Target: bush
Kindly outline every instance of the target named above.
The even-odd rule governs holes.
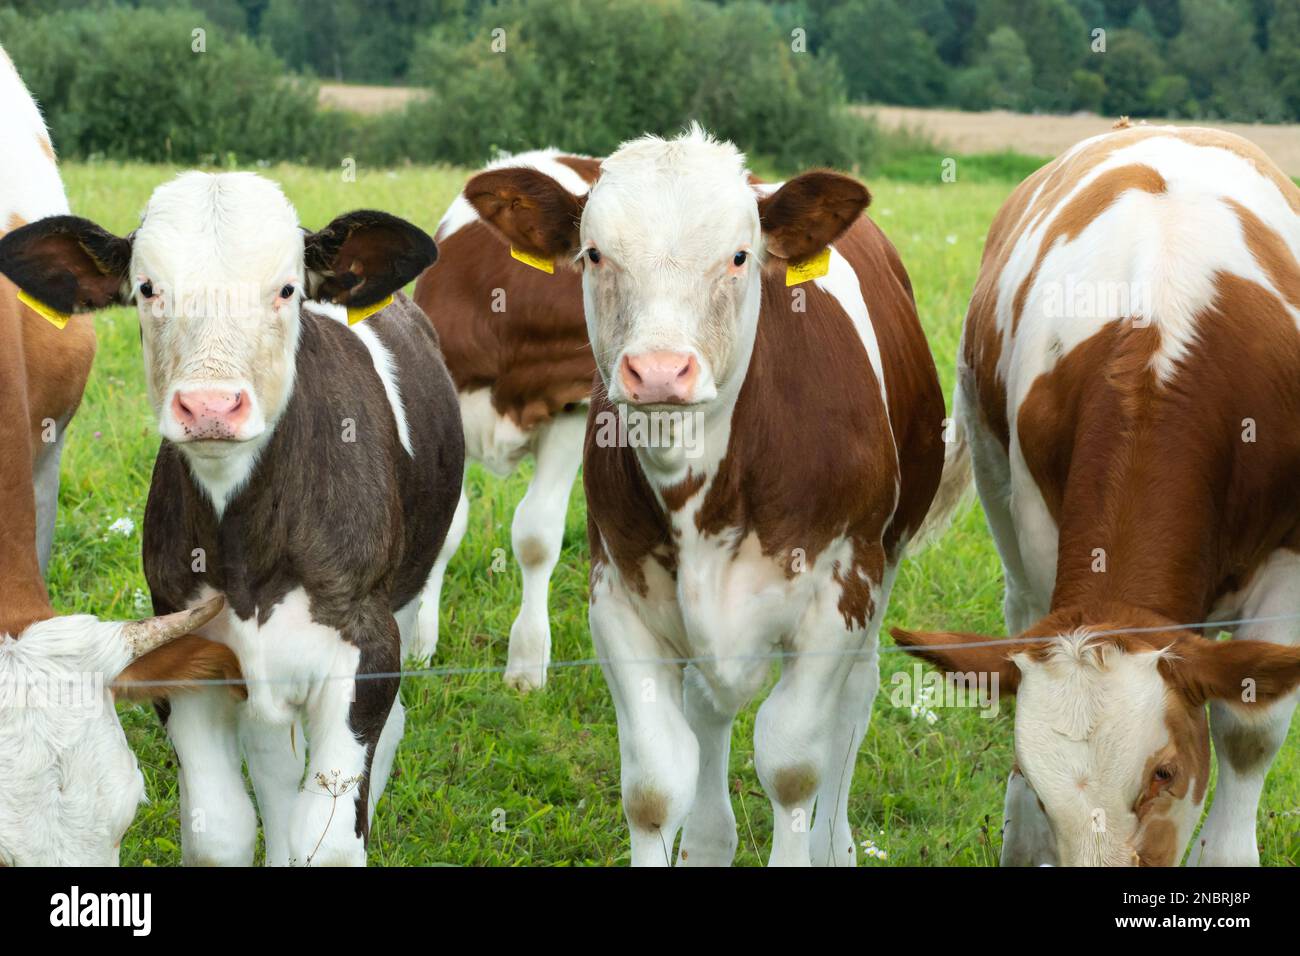
[[[516,151],[547,145],[602,155],[643,132],[674,134],[691,119],[786,168],[822,164],[847,166],[861,158],[867,136],[863,122],[848,112],[841,76],[832,63],[810,53],[796,53],[769,9],[752,2],[719,7],[699,0],[608,0],[594,16],[590,4],[575,0],[512,0],[487,10],[470,31],[436,31],[416,46],[411,78],[429,88],[431,95],[381,123],[376,135],[380,154],[390,158],[404,149],[418,159],[478,164],[500,150]]]
[[[44,111],[56,148],[65,154],[187,163],[237,160],[320,159],[329,146],[322,137],[332,126],[337,137],[341,123],[320,118],[314,87],[285,75],[278,58],[245,38],[208,29],[202,16],[193,12],[106,7],[27,18],[0,10],[0,34],[18,69]],[[206,29],[204,53],[193,50],[195,28]]]

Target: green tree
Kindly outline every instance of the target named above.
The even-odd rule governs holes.
[[[1101,64],[1101,75],[1105,82],[1106,93],[1103,103],[1103,111],[1109,115],[1147,116],[1154,110],[1148,94],[1153,81],[1167,72],[1164,62],[1152,40],[1143,34],[1131,29],[1120,29],[1108,34],[1106,52],[1097,54]]]
[[[915,105],[931,105],[944,99],[947,83],[947,69],[940,59],[930,38],[916,25],[895,0],[850,0],[834,10],[826,19],[824,49],[836,57],[844,74],[850,96],[859,100]]]
[[[1300,118],[1300,0],[1284,0],[1279,5],[1275,18],[1271,22],[1267,63],[1270,77],[1278,95],[1283,102],[1288,117],[1292,119]]]
[[[991,45],[993,35],[997,30],[1014,29],[1032,63],[1032,84],[1024,98],[1024,108],[1063,110],[1072,107],[1071,86],[1074,68],[1085,64],[1090,51],[1090,29],[1076,9],[1065,0],[983,0],[973,30],[976,35],[988,37],[987,44]]]
[[[998,108],[1012,110],[1023,110],[1029,107],[1033,88],[1033,65],[1022,39],[1016,30],[1008,26],[1001,26],[989,35],[986,48],[978,57],[974,66],[961,72],[956,81],[955,88],[958,104],[967,109]]]

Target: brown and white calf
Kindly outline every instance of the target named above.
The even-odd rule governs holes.
[[[1003,864],[1172,865],[1181,859],[1201,810],[1211,767],[1206,702],[1220,766],[1215,801],[1189,859],[1199,864],[1258,864],[1254,819],[1266,773],[1287,733],[1300,674],[1300,252],[1300,192],[1259,149],[1239,137],[1208,129],[1132,126],[1084,141],[1019,185],[992,223],[960,353],[957,409],[971,446],[978,488],[1005,571],[1007,627],[1013,635],[1059,639],[955,651],[926,651],[924,646],[976,640],[972,634],[895,634],[947,671],[999,671],[1002,688],[1017,691],[1016,758],[1007,796]],[[1211,641],[1179,625],[1243,619],[1230,643]]]
[[[0,274],[0,448],[0,758],[4,797],[0,802],[0,865],[103,865],[116,863],[118,845],[144,795],[143,780],[116,716],[110,686],[117,677],[153,680],[223,677],[235,667],[230,655],[208,642],[189,637],[151,656],[148,652],[185,633],[216,611],[217,606],[167,619],[121,624],[86,615],[56,616],[42,579],[52,548],[64,433],[80,401],[96,350],[90,316],[70,315],[61,329],[21,299],[16,285]],[[4,51],[0,49],[0,112],[6,128],[0,139],[0,234],[14,231],[31,221],[69,212],[50,141],[40,113]],[[11,244],[0,238],[0,263]],[[150,695],[166,693],[161,684],[151,684]]]
[[[437,254],[431,237],[401,219],[368,210],[340,216],[319,232],[305,233],[292,206],[275,184],[252,174],[190,172],[154,190],[138,229],[122,239],[81,218],[59,217],[39,221],[9,236],[0,266],[33,296],[64,311],[135,301],[139,312],[148,396],[162,436],[144,522],[144,567],[157,611],[181,611],[224,596],[226,609],[197,632],[233,650],[249,683],[246,701],[217,686],[177,697],[161,709],[178,756],[185,863],[250,865],[258,821],[241,776],[245,759],[259,800],[268,864],[363,864],[371,815],[385,785],[404,723],[398,688],[402,637],[414,631],[419,601],[452,518],[463,465],[463,442],[452,384],[443,366],[435,331],[404,295],[351,329],[345,318],[361,319],[421,272]]]
[[[839,174],[812,171],[779,186],[754,187],[740,152],[694,128],[674,140],[647,137],[627,143],[602,163],[601,175],[585,198],[535,169],[502,169],[477,175],[464,191],[479,213],[527,254],[579,264],[589,331],[603,388],[592,402],[583,464],[592,551],[590,629],[616,706],[622,761],[622,790],[634,865],[667,865],[681,827],[680,863],[722,866],[732,861],[738,838],[727,783],[733,717],[764,683],[775,654],[788,654],[780,680],[757,714],[755,764],[776,814],[772,864],[851,864],[856,856],[846,812],[851,774],[878,684],[877,633],[899,562],[929,511],[943,468],[943,399],[905,271],[889,241],[862,213],[870,198],[862,184]],[[787,266],[810,279],[788,289]],[[826,253],[825,274],[801,265]]]
[[[505,681],[522,692],[541,687],[545,682],[550,653],[548,585],[560,553],[569,498],[582,455],[582,443],[595,368],[582,311],[582,290],[577,272],[564,268],[544,270],[515,258],[464,196],[458,196],[444,215],[435,234],[440,256],[419,278],[413,296],[438,330],[447,364],[458,393],[469,461],[477,461],[497,476],[510,476],[528,454],[533,456],[536,468],[512,521],[512,547],[522,572],[524,598],[511,630]],[[443,575],[466,530],[469,502],[463,487],[455,519],[437,563],[421,612],[417,638],[409,652],[419,660],[430,659],[437,645],[439,598]],[[528,167],[548,174],[576,198],[585,195],[599,171],[599,160],[547,150],[510,156],[486,168]]]

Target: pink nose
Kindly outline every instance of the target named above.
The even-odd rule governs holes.
[[[240,426],[248,419],[250,403],[241,391],[194,390],[175,393],[172,404],[172,413],[189,438],[196,439],[235,439]]]
[[[686,403],[690,402],[699,371],[699,367],[694,355],[680,352],[657,351],[623,357],[620,372],[624,391],[633,402],[645,404],[670,403]]]

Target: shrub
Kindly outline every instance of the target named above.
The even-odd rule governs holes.
[[[242,160],[319,158],[322,133],[329,125],[319,120],[314,87],[286,76],[274,55],[241,36],[210,30],[198,13],[109,7],[27,18],[3,11],[0,28],[7,49],[44,112],[57,149],[66,154],[188,163],[224,160],[233,155]],[[195,28],[206,29],[204,53],[193,50]]]

